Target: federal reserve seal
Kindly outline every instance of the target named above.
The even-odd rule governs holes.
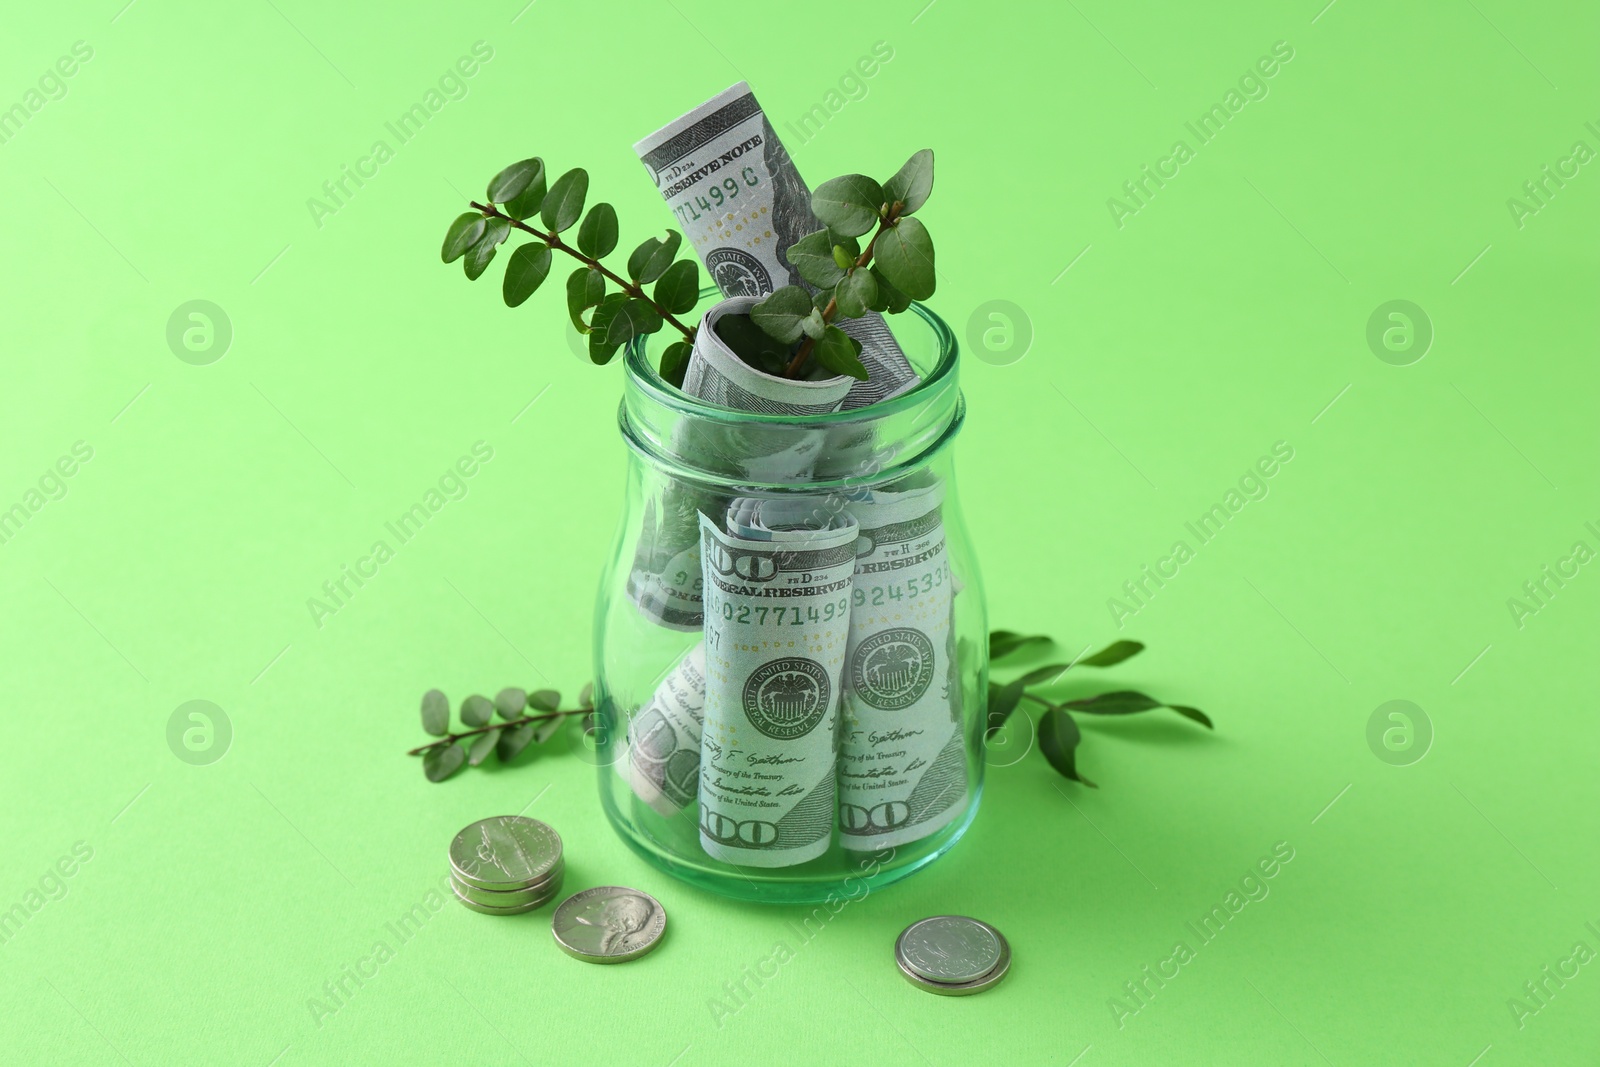
[[[718,247],[705,256],[705,263],[713,282],[726,297],[747,296],[759,296],[772,292],[774,287],[769,273],[759,260],[740,249],[728,247]]]
[[[822,665],[812,660],[799,657],[787,657],[767,662],[749,676],[743,691],[744,712],[749,722],[763,734],[781,741],[803,737],[819,724],[827,711],[830,695],[829,679]]]
[[[851,685],[857,697],[873,707],[885,710],[902,709],[912,704],[926,692],[934,674],[935,658],[932,642],[919,630],[901,627],[876,633],[862,641],[853,654],[849,665]]]

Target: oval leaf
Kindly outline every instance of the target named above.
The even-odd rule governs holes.
[[[470,248],[462,259],[464,272],[468,279],[475,281],[483,274],[496,252],[497,242],[490,241],[485,236]]]
[[[682,388],[686,372],[693,349],[693,343],[685,340],[668,345],[662,352],[659,364],[659,373],[663,380],[678,388]],[[587,707],[591,705],[582,702],[589,692],[587,685],[580,699],[580,707]]]
[[[691,311],[698,302],[699,278],[699,265],[694,259],[684,259],[671,264],[655,284],[653,295],[655,302],[671,314],[681,314]]]
[[[601,259],[615,249],[619,234],[617,215],[611,204],[602,202],[595,205],[590,209],[579,230],[578,247],[581,252],[594,259]]]
[[[992,735],[1002,727],[1018,704],[1023,694],[1024,687],[1018,680],[1003,686],[990,682],[988,696],[986,722],[986,735]]]
[[[552,251],[546,243],[535,241],[520,246],[512,254],[507,266],[503,282],[503,299],[508,307],[518,307],[546,280],[552,264]]]
[[[450,708],[446,696],[439,689],[431,689],[423,695],[421,702],[421,718],[424,731],[433,736],[445,736],[449,731]]]
[[[468,752],[468,763],[473,766],[478,766],[494,751],[501,734],[501,729],[496,728],[479,735],[472,739]]]
[[[641,284],[647,284],[659,278],[673,262],[682,239],[681,234],[669,229],[665,239],[650,238],[640,244],[630,255],[627,266],[630,278]]]
[[[827,228],[806,235],[790,246],[784,253],[784,258],[809,283],[820,288],[831,288],[843,280],[844,272],[837,263],[833,253],[834,237]]]
[[[511,217],[520,221],[527,219],[538,212],[546,194],[546,175],[542,159],[535,157],[530,161],[536,164],[536,168],[527,186],[517,195],[501,205],[504,212]]]
[[[559,177],[550,188],[540,206],[540,214],[547,230],[553,233],[559,233],[569,228],[577,222],[582,214],[588,186],[588,174],[583,168],[574,168]]]
[[[612,332],[609,328],[618,311],[629,299],[626,293],[610,293],[596,308],[591,316],[588,351],[591,362],[597,365],[605,365],[612,359],[624,342],[612,340]]]
[[[630,298],[618,306],[608,323],[608,344],[623,345],[637,337],[643,336],[659,330],[663,323],[662,317],[648,301],[636,298]]]
[[[605,298],[606,283],[604,275],[597,269],[586,267],[579,267],[569,275],[566,286],[569,315],[575,328],[580,335],[589,333],[590,327],[582,318],[583,312],[601,303]]]
[[[493,705],[485,696],[474,694],[464,700],[460,709],[460,717],[463,723],[469,727],[474,728],[486,725],[492,716],[493,712]]]
[[[508,687],[501,690],[494,699],[495,710],[504,719],[509,720],[521,715],[527,704],[527,694],[523,689],[516,687]]]
[[[798,286],[784,286],[752,307],[749,316],[764,332],[781,343],[791,344],[799,340],[803,332],[801,322],[815,311],[811,297],[804,289]]]
[[[425,776],[431,782],[441,782],[455,773],[466,763],[466,750],[459,744],[451,744],[433,749],[424,754],[423,765]]]
[[[534,157],[514,163],[500,171],[490,182],[487,189],[488,200],[492,203],[503,204],[517,197],[525,191],[537,175],[542,174],[543,166],[541,159]]]
[[[847,174],[824,183],[812,194],[811,207],[816,217],[828,227],[843,235],[853,237],[862,235],[872,229],[879,219],[879,208],[884,202],[884,191],[875,180],[860,174]]]
[[[1075,765],[1075,750],[1081,738],[1078,728],[1069,714],[1058,709],[1048,709],[1039,719],[1037,736],[1040,750],[1052,767],[1069,779],[1096,789],[1096,784],[1078,774]]]
[[[587,682],[581,689],[577,699],[578,706],[582,708],[593,708],[593,682]],[[684,344],[688,344],[688,342],[680,342]]]
[[[835,294],[839,314],[847,318],[857,318],[865,314],[878,299],[876,279],[869,270],[855,269],[837,287]]]
[[[934,173],[934,155],[930,149],[923,149],[913,154],[907,162],[883,187],[885,198],[891,204],[896,201],[902,202],[900,215],[910,215],[923,205],[931,192]]]
[[[877,284],[879,297],[878,304],[874,309],[894,314],[906,311],[913,299],[894,287],[875,265],[871,269]]]
[[[449,263],[459,258],[482,237],[487,221],[484,216],[476,212],[468,212],[460,215],[450,224],[442,246],[441,253],[443,262]]]
[[[989,656],[991,660],[1002,658],[1026,647],[1052,644],[1052,639],[1045,635],[1028,635],[1006,630],[994,630],[989,635]]]
[[[558,691],[546,688],[535,691],[528,696],[528,706],[540,712],[553,712],[559,710],[560,696]]]
[[[904,218],[894,226],[879,234],[875,246],[875,265],[894,287],[914,299],[926,300],[934,294],[936,282],[933,242],[925,227],[916,218]]]
[[[1146,647],[1140,642],[1129,640],[1118,640],[1098,652],[1077,661],[1079,664],[1098,667],[1115,665],[1141,652]]]
[[[502,763],[508,763],[523,751],[534,738],[534,725],[525,723],[517,726],[503,728],[500,733],[497,749],[497,756]]]
[[[813,350],[813,356],[821,366],[837,374],[847,375],[858,380],[867,380],[868,372],[860,360],[861,343],[835,326],[829,325]]]

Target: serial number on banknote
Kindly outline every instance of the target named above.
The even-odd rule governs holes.
[[[686,198],[674,208],[686,224],[700,219],[703,214],[714,214],[718,208],[730,203],[741,194],[741,182],[733,177],[727,177],[719,184],[707,186],[704,195],[695,195],[692,199]],[[753,167],[745,166],[742,171],[743,186],[753,188],[760,185],[760,179]]]
[[[924,574],[893,585],[872,587],[869,595],[867,590],[858,588],[853,591],[854,606],[859,607],[870,606],[879,607],[891,602],[907,599],[913,600],[943,586],[948,576],[948,567],[941,567]]]

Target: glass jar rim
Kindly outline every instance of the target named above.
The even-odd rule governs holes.
[[[650,401],[695,419],[741,425],[761,424],[816,429],[888,417],[917,406],[941,390],[954,375],[959,349],[956,337],[946,322],[921,301],[912,301],[909,307],[932,331],[938,344],[939,358],[933,369],[912,388],[896,396],[874,403],[868,408],[855,408],[816,415],[798,416],[743,411],[706,403],[668,384],[650,362],[646,352],[646,337],[635,337],[626,347],[624,363],[629,386],[639,388]],[[701,298],[721,296],[717,290],[709,287],[701,290]]]

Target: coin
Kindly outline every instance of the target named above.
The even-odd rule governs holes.
[[[460,886],[452,880],[452,889],[458,901],[466,907],[472,910],[491,915],[513,915],[536,910],[551,898],[524,903],[506,907],[497,907],[480,903],[463,895]]]
[[[458,898],[489,907],[502,908],[515,907],[529,903],[536,907],[551,900],[560,892],[561,878],[557,875],[535,886],[519,890],[487,890],[464,883],[452,874],[450,883]]]
[[[557,907],[552,922],[553,936],[562,950],[575,958],[594,963],[617,963],[634,959],[654,949],[664,933],[666,914],[658,901],[650,895],[624,887],[602,886],[582,891],[570,897]]]
[[[936,916],[911,924],[898,938],[895,947],[896,962],[905,977],[920,988],[944,995],[964,995],[979,992],[997,983],[1009,968],[1011,954],[1008,942],[995,928],[986,923],[963,916]]]
[[[475,822],[458,833],[452,841],[449,850],[451,864],[456,877],[467,885],[490,890],[522,889],[540,881],[551,872],[562,859],[562,842],[555,830],[539,820],[518,816],[499,816]]]

